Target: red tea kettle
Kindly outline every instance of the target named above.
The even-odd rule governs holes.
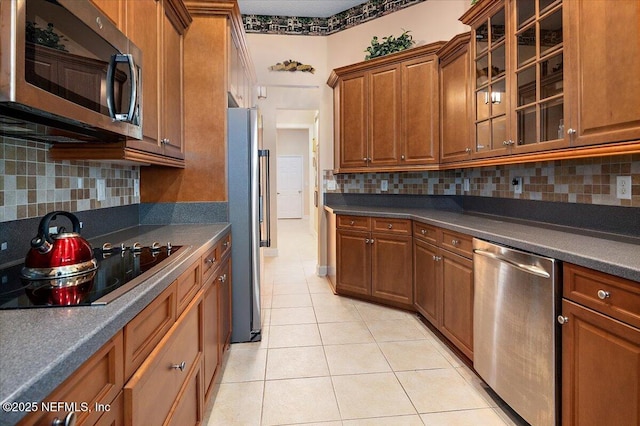
[[[44,216],[40,222],[38,230],[38,235],[31,240],[31,248],[26,256],[25,265],[21,272],[22,277],[29,280],[57,279],[89,273],[97,269],[97,263],[90,245],[85,239],[80,236],[80,223],[77,217],[69,212],[61,211],[54,211]],[[67,217],[71,221],[73,228],[73,232],[66,232],[62,226],[59,233],[53,235],[49,231],[49,226],[51,221],[56,219],[59,215]]]

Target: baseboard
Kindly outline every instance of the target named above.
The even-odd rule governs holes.
[[[328,268],[326,265],[316,265],[316,273],[317,275],[322,277],[327,276]]]
[[[263,254],[266,257],[277,257],[278,255],[278,249],[276,248],[265,248]]]

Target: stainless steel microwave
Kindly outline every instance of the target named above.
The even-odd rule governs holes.
[[[142,140],[142,52],[103,14],[87,0],[1,0],[0,6],[0,135],[53,143],[68,142],[115,142],[130,138]]]

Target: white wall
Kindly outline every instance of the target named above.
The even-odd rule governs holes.
[[[277,123],[289,121],[283,115],[282,110],[318,110],[318,170],[333,169],[333,91],[325,84],[332,69],[365,60],[364,50],[368,47],[373,36],[383,37],[390,35],[399,36],[403,30],[409,30],[419,46],[441,40],[449,40],[452,36],[469,30],[457,20],[469,9],[470,0],[429,0],[329,36],[310,36],[255,34],[247,34],[247,43],[256,69],[257,85],[267,86],[267,99],[257,101],[263,117],[264,147],[272,150],[272,158],[277,157]],[[316,69],[315,73],[270,71],[269,67],[285,60],[295,60],[312,66]],[[319,266],[325,263],[324,222],[320,213],[319,230]],[[272,243],[275,248],[272,252],[277,253],[277,221],[272,219]],[[276,218],[276,203],[272,201],[271,217]],[[271,176],[277,175],[272,163]],[[275,182],[271,190],[275,194]],[[322,210],[322,196],[319,201]]]
[[[277,144],[278,156],[283,156],[288,155],[301,157],[303,162],[303,216],[310,216],[309,202],[310,196],[310,190],[314,182],[309,182],[307,177],[309,172],[310,163],[309,152],[309,129],[283,128],[277,128]]]

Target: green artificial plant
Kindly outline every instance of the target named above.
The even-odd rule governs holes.
[[[408,49],[415,43],[412,37],[407,30],[403,30],[402,34],[396,38],[392,35],[382,38],[383,42],[380,44],[378,37],[374,36],[371,41],[371,45],[365,49],[366,55],[364,60],[369,60],[378,57]]]

